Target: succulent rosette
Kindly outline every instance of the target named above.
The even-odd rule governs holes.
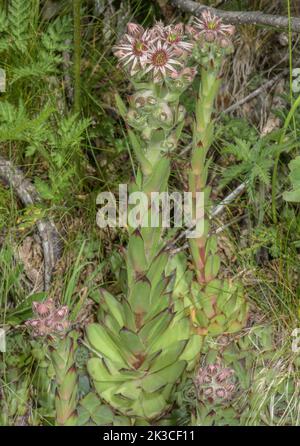
[[[162,227],[132,227],[128,224],[129,238],[126,254],[127,286],[125,294],[115,296],[103,289],[99,291],[99,304],[98,321],[87,326],[86,330],[87,344],[90,348],[92,356],[88,361],[87,368],[99,397],[122,415],[130,418],[138,424],[154,423],[167,413],[174,401],[177,383],[185,372],[193,369],[198,360],[204,337],[238,330],[243,324],[246,311],[243,297],[239,291],[216,279],[220,265],[215,237],[208,238],[209,222],[205,216],[205,234],[199,239],[191,239],[190,244],[195,272],[195,280],[190,280],[191,276],[181,261],[171,267],[166,245],[167,235]],[[206,155],[211,143],[213,127],[211,118],[215,96],[219,85],[220,64],[224,51],[220,39],[228,39],[233,30],[210,15],[204,15],[200,21],[195,22],[192,32],[192,41],[187,38],[183,24],[165,26],[159,21],[150,30],[134,24],[128,24],[126,33],[114,50],[120,66],[130,78],[134,91],[127,104],[116,94],[116,103],[120,113],[127,125],[128,137],[138,165],[136,180],[131,186],[131,191],[141,191],[149,195],[153,192],[160,193],[167,190],[172,152],[176,149],[184,125],[185,111],[179,97],[193,82],[197,69],[192,64],[193,58],[201,67],[202,76],[193,129],[193,151],[189,176],[189,186],[194,198],[199,191],[210,195],[206,183],[208,169]],[[227,399],[232,391],[229,375],[224,372],[217,374],[219,382],[214,383],[214,397]],[[177,280],[180,270],[188,280],[187,289],[181,289],[182,283]],[[215,39],[208,43],[206,29],[215,33]],[[150,210],[146,208],[141,219],[149,222]],[[206,60],[216,60],[216,64],[204,64]],[[211,391],[207,386],[206,393]]]
[[[225,403],[231,399],[236,391],[236,381],[235,372],[232,368],[226,367],[219,363],[213,363],[200,368],[197,372],[194,382],[197,391],[198,399],[206,403],[215,404]]]

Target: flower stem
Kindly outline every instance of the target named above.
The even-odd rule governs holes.
[[[277,223],[276,200],[276,189],[278,169],[279,160],[280,156],[280,152],[279,152],[276,157],[273,170],[272,183],[272,211],[273,219],[274,223]],[[296,111],[300,104],[300,94],[293,104],[288,114],[283,127],[278,143],[279,145],[283,144],[287,129],[291,121],[294,116],[295,111]]]
[[[77,343],[77,337],[76,333],[72,332],[62,339],[56,339],[50,347],[51,358],[55,372],[57,387],[55,400],[56,412],[56,425],[61,426],[73,426],[77,425],[77,413],[76,409],[77,405],[77,392],[78,388],[77,379],[77,375],[74,363],[75,361],[75,354]]]
[[[74,31],[74,90],[74,104],[73,106],[75,114],[80,112],[81,101],[80,99],[81,93],[81,36],[81,0],[73,0],[73,9]]]
[[[196,121],[194,126],[192,158],[191,163],[191,168],[189,176],[189,189],[192,193],[193,197],[193,214],[196,215],[196,196],[197,192],[206,192],[205,199],[208,199],[207,178],[208,163],[207,160],[207,153],[210,147],[213,137],[213,124],[211,119],[213,110],[214,103],[218,90],[220,82],[217,74],[214,70],[210,71],[202,67],[201,74],[201,80],[198,98],[196,105]],[[202,284],[205,282],[205,247],[207,238],[209,221],[207,217],[207,212],[205,212],[205,230],[203,235],[196,238],[190,238],[189,243],[197,276],[198,282]]]

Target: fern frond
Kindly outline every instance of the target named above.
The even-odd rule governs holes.
[[[222,149],[223,153],[228,154],[230,154],[234,156],[239,160],[241,160],[244,158],[241,158],[241,152],[238,146],[234,144],[228,144],[227,146]]]
[[[12,83],[18,80],[26,78],[43,78],[50,75],[55,74],[57,70],[57,65],[60,63],[61,59],[57,57],[53,58],[48,58],[48,60],[43,60],[42,56],[39,60],[25,66],[17,67],[13,70]]]
[[[32,119],[27,115],[25,107],[22,101],[19,101],[18,108],[6,101],[4,101],[0,103],[0,141],[22,141],[29,142],[32,148],[38,143],[47,139],[49,131],[47,131],[46,124],[49,117],[53,110],[48,103],[36,118]]]
[[[235,138],[235,140],[236,144],[229,144],[224,150],[225,153],[228,153],[234,155],[237,159],[241,161],[245,161],[249,160],[251,152],[250,144],[247,142],[238,138]]]
[[[4,32],[8,31],[9,25],[6,13],[5,12],[4,8],[2,9],[0,9],[0,33],[4,33]]]
[[[283,197],[286,201],[295,202],[300,202],[300,156],[297,156],[296,158],[289,163],[290,172],[289,176],[292,186],[292,190],[290,191],[286,191],[283,193]]]
[[[0,122],[7,123],[12,123],[12,124],[22,120],[26,120],[27,119],[25,110],[22,101],[20,101],[19,106],[20,107],[15,107],[14,105],[7,101],[1,101],[0,104]]]
[[[264,160],[264,162],[260,164],[255,164],[252,169],[250,173],[250,182],[254,184],[254,183],[257,178],[263,183],[268,186],[270,183],[270,172],[269,170],[272,164],[272,160]]]
[[[9,7],[8,17],[9,21],[9,31],[12,38],[12,44],[14,48],[16,48],[23,53],[27,50],[27,46],[29,38],[30,13],[31,9],[31,0],[11,0]]]
[[[237,147],[239,155],[238,154],[238,159],[244,160],[245,161],[249,161],[251,158],[251,143],[250,141],[246,141],[239,138],[235,138],[235,140]]]
[[[0,41],[0,53],[5,51],[9,49],[9,44],[7,39],[5,38],[1,38]]]
[[[85,131],[90,124],[90,119],[78,119],[78,116],[75,114],[62,120],[59,124],[58,128],[57,133],[59,137],[59,146],[64,149],[74,146],[78,145],[82,141]]]
[[[42,44],[47,51],[51,53],[52,52],[61,52],[69,48],[69,44],[67,42],[72,36],[72,22],[70,16],[62,16],[64,17],[59,17],[53,22],[48,26],[47,30],[43,33],[42,38]]]
[[[0,53],[5,51],[8,50],[9,46],[9,42],[8,37],[6,34],[9,29],[9,25],[6,13],[5,13],[4,9],[0,9]]]
[[[223,178],[220,183],[221,187],[225,186],[231,181],[234,179],[239,179],[241,176],[247,169],[244,163],[239,163],[241,164],[234,165],[226,168],[223,174]]]

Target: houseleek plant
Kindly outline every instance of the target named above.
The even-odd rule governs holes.
[[[50,298],[43,302],[33,302],[33,306],[34,318],[27,321],[26,324],[35,338],[44,339],[48,348],[54,371],[56,385],[55,408],[56,415],[55,424],[59,426],[72,426],[77,425],[77,375],[75,367],[75,353],[77,346],[77,340],[78,334],[74,331],[70,331],[70,325],[68,319],[68,306],[62,306],[58,307],[53,300]]]
[[[207,181],[211,158],[208,158],[208,153],[214,138],[214,121],[212,117],[215,101],[221,81],[224,56],[232,52],[233,48],[231,37],[234,33],[234,26],[226,25],[218,18],[205,11],[200,19],[196,18],[193,25],[188,30],[192,37],[194,42],[192,57],[200,67],[200,83],[198,97],[196,102],[195,119],[193,126],[193,144],[189,175],[189,189],[192,193],[194,203],[197,192],[203,192],[205,205],[203,232],[196,237],[189,239],[190,252],[192,256],[196,278],[192,283],[190,296],[191,300],[190,314],[194,330],[201,335],[218,335],[224,333],[230,333],[240,330],[245,323],[247,315],[247,305],[240,284],[227,280],[222,281],[217,278],[220,266],[220,258],[217,253],[217,237],[212,233],[209,216],[210,187]]]
[[[168,287],[172,276],[165,273],[168,258],[161,224],[156,227],[149,225],[134,227],[128,224],[129,238],[126,256],[127,278],[127,295],[114,296],[102,289],[97,323],[90,324],[87,328],[87,340],[95,356],[88,361],[88,370],[100,397],[120,413],[129,417],[137,424],[145,424],[154,422],[167,412],[174,398],[173,392],[176,383],[188,365],[195,361],[200,347],[199,336],[191,335],[189,318],[175,308],[175,303]],[[180,102],[180,96],[192,82],[196,73],[195,69],[186,65],[193,45],[185,40],[183,25],[167,26],[157,23],[152,29],[145,29],[135,24],[129,24],[126,33],[114,50],[120,66],[128,74],[134,91],[126,105],[117,95],[116,102],[127,127],[128,135],[138,163],[138,173],[130,191],[142,191],[150,198],[151,192],[166,192],[170,170],[170,159],[180,137],[184,122],[185,111]],[[150,210],[146,206],[141,220],[150,219]]]

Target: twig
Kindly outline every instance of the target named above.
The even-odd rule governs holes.
[[[212,210],[210,218],[213,218],[217,216],[223,212],[226,206],[236,199],[237,197],[243,193],[246,187],[246,182],[243,182],[226,197],[215,207]]]
[[[45,218],[37,222],[37,229],[42,243],[44,258],[44,290],[49,289],[54,268],[58,260],[61,256],[61,240],[54,224],[51,220]],[[32,205],[37,203],[41,203],[41,199],[33,184],[26,179],[22,171],[16,167],[9,161],[0,156],[0,180],[9,185],[14,191],[24,206]]]
[[[228,223],[224,225],[219,226],[217,229],[208,234],[209,238],[212,234],[218,234],[222,232],[233,224],[236,223],[244,218],[243,214],[242,216],[238,216],[234,218]],[[187,242],[182,245],[183,246],[176,247],[174,243],[167,248],[169,254],[173,256],[178,253],[183,251],[188,248],[189,248],[189,246],[188,242]],[[182,233],[178,239],[183,237],[182,236],[183,233]],[[185,230],[184,235],[188,232],[186,231]]]
[[[210,214],[209,218],[212,219],[216,217],[222,213],[225,209],[225,207],[231,203],[240,195],[245,191],[247,183],[243,182],[226,197],[216,206],[212,210]],[[181,247],[177,248],[175,247],[176,243],[186,236],[191,230],[195,229],[195,223],[188,228],[180,233],[177,237],[170,241],[166,247],[166,250],[170,251],[173,254],[181,251],[189,245],[186,244]],[[228,224],[216,229],[216,233],[222,232],[225,228],[229,226]]]
[[[198,17],[204,10],[208,10],[223,19],[222,20],[226,23],[241,25],[240,24],[262,25],[271,26],[278,29],[288,29],[289,20],[287,16],[283,16],[268,14],[266,14],[260,11],[226,11],[217,9],[200,4],[190,0],[171,0],[171,4],[183,11],[188,12]],[[291,30],[295,32],[300,32],[300,18],[291,17]]]
[[[170,21],[172,17],[174,12],[174,8],[171,6],[169,1],[167,0],[156,0],[159,6],[164,17],[167,21]]]
[[[235,110],[247,102],[253,99],[264,92],[265,91],[270,88],[285,75],[290,71],[286,69],[280,73],[273,78],[263,84],[258,88],[245,97],[235,103],[227,108],[223,111],[220,113],[227,113],[231,112]]]

